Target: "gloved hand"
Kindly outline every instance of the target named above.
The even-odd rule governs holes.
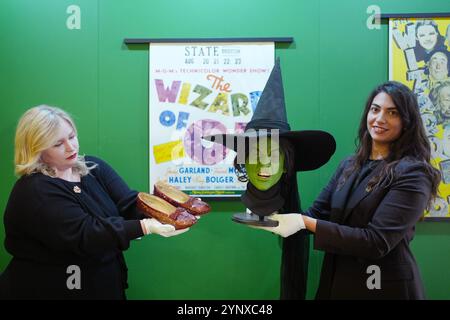
[[[185,232],[189,230],[189,228],[182,229],[178,230],[175,229],[175,227],[169,224],[163,224],[161,223],[157,220],[153,218],[149,218],[141,220],[141,225],[143,229],[145,235],[152,234],[156,234],[160,235],[164,237],[169,237],[178,235]]]
[[[158,235],[160,235],[164,237],[170,237],[175,236],[186,232],[191,228],[184,228],[186,229],[181,229],[169,232],[163,232]]]
[[[276,227],[272,227],[250,226],[255,228],[269,231],[279,235],[284,238],[289,236],[305,228],[304,220],[301,214],[295,213],[289,213],[287,214],[273,214],[268,217],[269,219],[279,221],[279,225]]]
[[[200,215],[196,215],[195,217],[198,221],[201,217]],[[203,200],[200,198],[196,198],[199,199],[201,201]]]

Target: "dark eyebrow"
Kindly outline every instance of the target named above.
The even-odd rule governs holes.
[[[395,107],[390,107],[386,109],[388,110],[397,110],[397,107],[393,106]],[[371,104],[378,107],[379,108],[383,108],[381,106],[375,103],[373,103]]]

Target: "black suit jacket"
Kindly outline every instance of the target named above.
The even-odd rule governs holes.
[[[403,159],[396,166],[394,181],[386,188],[375,188],[371,190],[366,186],[369,181],[379,170],[379,166],[352,191],[352,184],[359,174],[354,172],[347,179],[344,185],[337,189],[338,182],[346,168],[352,163],[350,158],[343,161],[329,183],[323,190],[312,206],[304,214],[318,219],[314,241],[314,248],[326,252],[323,263],[316,299],[424,299],[424,290],[417,265],[409,246],[415,232],[415,225],[424,212],[431,188],[431,182],[424,170],[424,166],[419,161]],[[377,284],[373,280],[374,270],[378,267],[381,287],[377,289],[367,284]]]
[[[127,280],[127,269],[122,252],[128,248],[131,240],[143,235],[139,220],[143,216],[136,209],[136,191],[130,189],[120,177],[106,162],[94,157],[85,158],[99,165],[88,174],[81,178],[81,183],[74,183],[51,177],[38,173],[21,177],[16,183],[9,198],[4,217],[6,236],[4,245],[13,258],[0,277],[0,299],[123,299]],[[67,287],[67,281],[71,273],[67,272],[68,266],[77,265],[81,272],[81,288],[72,290]],[[75,192],[75,185],[81,189],[81,193]]]

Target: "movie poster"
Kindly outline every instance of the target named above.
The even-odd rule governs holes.
[[[429,212],[425,212],[425,217],[450,217],[450,94],[450,18],[436,18],[390,18],[389,23],[389,71],[390,79],[401,82],[409,86],[416,94],[419,104],[420,111],[429,140],[432,147],[432,164],[442,172],[442,181],[439,187],[439,195]]]
[[[149,128],[150,192],[152,192],[154,183],[159,180],[163,180],[189,194],[201,197],[216,196],[227,197],[240,196],[245,189],[246,183],[238,181],[233,164],[236,153],[217,144],[202,140],[202,136],[223,133],[242,133],[251,118],[274,64],[274,43],[151,43],[149,54]]]

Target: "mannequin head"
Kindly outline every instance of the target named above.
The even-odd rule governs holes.
[[[294,156],[295,152],[291,143],[285,139],[281,138],[273,143],[270,138],[265,141],[271,141],[267,143],[259,143],[256,148],[253,148],[253,153],[250,152],[251,147],[246,148],[248,150],[245,164],[237,164],[237,157],[235,160],[235,167],[237,171],[239,181],[244,182],[250,181],[257,189],[264,191],[269,189],[283,179],[288,183],[288,177],[295,173],[294,166]],[[259,156],[260,148],[261,147],[262,157]],[[262,152],[264,149],[266,152]]]
[[[249,154],[246,158],[245,167],[249,181],[258,189],[262,191],[268,190],[278,182],[286,170],[284,167],[284,153],[280,148],[279,144],[275,139],[265,138],[261,138],[255,145],[250,147]]]

